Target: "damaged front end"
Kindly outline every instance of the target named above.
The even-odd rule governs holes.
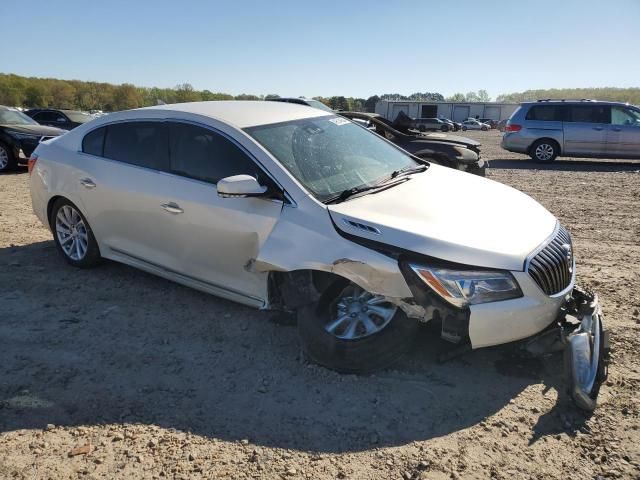
[[[593,411],[597,405],[597,398],[600,387],[607,377],[609,358],[609,333],[604,329],[602,312],[597,295],[575,287],[570,298],[562,309],[558,321],[548,329],[527,341],[525,347],[528,352],[536,355],[560,351],[564,352],[565,372],[569,394],[576,405],[586,411]]]

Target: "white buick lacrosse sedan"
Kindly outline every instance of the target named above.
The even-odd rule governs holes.
[[[296,316],[302,344],[309,357],[321,364],[341,371],[360,372],[384,367],[399,357],[414,337],[418,322],[439,322],[443,339],[475,348],[510,342],[530,337],[547,338],[555,330],[565,342],[573,397],[582,408],[594,409],[598,388],[605,376],[607,336],[602,328],[601,311],[596,298],[575,288],[575,264],[570,235],[550,212],[526,195],[505,185],[418,159],[361,126],[330,112],[288,103],[247,101],[173,104],[116,113],[93,120],[60,137],[40,144],[29,162],[32,201],[35,213],[52,232],[59,252],[72,265],[83,268],[96,265],[103,258],[121,262],[197,289],[258,308],[280,310]],[[473,209],[474,199],[481,199],[487,208]]]

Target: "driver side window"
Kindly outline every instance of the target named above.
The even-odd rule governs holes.
[[[634,111],[623,107],[613,106],[611,110],[611,123],[615,125],[640,125],[640,113]]]

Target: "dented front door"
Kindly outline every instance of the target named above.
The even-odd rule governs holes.
[[[172,247],[177,255],[182,274],[203,282],[249,297],[262,300],[266,300],[266,273],[251,272],[248,268],[256,257],[260,248],[273,229],[280,215],[282,208],[282,201],[265,198],[222,198],[217,196],[216,185],[179,177],[174,177],[176,184],[170,199],[182,212],[168,215],[167,221],[173,221],[180,230],[180,242]]]

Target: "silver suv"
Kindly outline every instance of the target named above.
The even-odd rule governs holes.
[[[522,103],[507,122],[501,146],[508,151],[529,154],[535,161],[548,162],[553,161],[559,155],[571,157],[618,158],[640,158],[640,108],[624,103],[587,100],[540,100],[536,102]]]

